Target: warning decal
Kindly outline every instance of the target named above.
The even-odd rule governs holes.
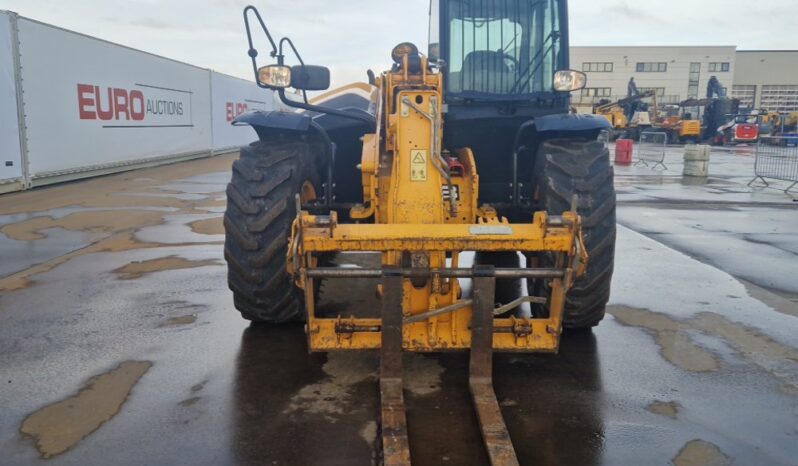
[[[427,181],[427,150],[411,150],[410,156],[411,162],[411,175],[410,177],[411,181]]]

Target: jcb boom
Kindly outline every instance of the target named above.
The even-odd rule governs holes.
[[[410,463],[401,381],[401,353],[407,351],[471,350],[470,387],[492,464],[518,464],[492,386],[492,351],[556,353],[563,327],[590,327],[601,321],[609,294],[615,240],[615,194],[607,149],[595,139],[610,126],[605,118],[568,114],[569,93],[586,85],[584,74],[569,70],[565,0],[453,0],[431,4],[430,54],[424,55],[411,43],[401,43],[392,51],[393,68],[377,76],[369,71],[369,83],[353,84],[308,100],[304,91],[325,90],[329,85],[329,70],[305,64],[288,38],[274,42],[259,13],[252,6],[243,10],[257,84],[276,91],[286,107],[279,111],[246,113],[234,123],[253,125],[260,139],[242,151],[228,189],[225,254],[236,306],[248,320],[273,323],[304,320],[311,351],[379,349],[383,452],[386,465]],[[349,280],[378,277],[381,309],[316,314],[318,280]],[[337,268],[329,265],[332,254],[357,251],[380,254],[381,268]],[[259,68],[250,25],[253,18],[262,26],[277,63]],[[300,64],[286,67],[283,46],[289,45]],[[474,266],[461,266],[465,252],[476,252]],[[299,99],[285,95],[288,86],[303,92]],[[526,280],[529,296],[521,296],[521,280]],[[470,294],[461,280],[473,279]],[[357,166],[359,181],[351,176]]]

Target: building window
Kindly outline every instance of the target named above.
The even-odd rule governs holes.
[[[613,72],[613,63],[609,62],[584,62],[582,65],[582,72]]]
[[[709,71],[712,72],[726,72],[730,71],[730,63],[728,62],[713,62],[709,63]]]
[[[750,109],[754,109],[756,98],[756,85],[733,85],[732,90],[732,97],[740,100],[740,106]]]
[[[640,87],[639,90],[642,94],[643,93],[651,91],[655,91],[656,96],[659,97],[664,97],[665,93],[665,88],[663,87]]]
[[[701,68],[701,62],[691,62],[689,68],[688,91],[688,98],[698,98],[698,93]]]
[[[760,107],[768,111],[784,113],[798,111],[798,85],[762,85]]]
[[[636,72],[667,72],[667,63],[663,62],[638,62],[636,65]]]
[[[584,97],[611,97],[611,88],[583,88],[581,94]]]

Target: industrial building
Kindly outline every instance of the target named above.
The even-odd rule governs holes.
[[[700,98],[706,96],[707,83],[711,76],[716,76],[723,88],[725,94],[741,99],[741,108],[785,112],[798,111],[798,51],[743,51],[731,46],[571,46],[571,68],[584,71],[588,76],[588,87],[573,99],[574,105],[582,111],[590,109],[594,103],[602,99],[614,99],[626,96],[628,81],[634,76],[639,91],[655,90],[661,103],[676,103],[689,98]]]
[[[791,112],[798,111],[798,51],[737,51],[736,56],[737,69],[734,74],[732,96],[740,99],[743,105],[779,112]]]

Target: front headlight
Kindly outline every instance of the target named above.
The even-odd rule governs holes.
[[[258,78],[260,83],[266,86],[276,88],[286,88],[291,86],[291,68],[287,66],[273,65],[258,68]]]
[[[587,78],[585,74],[581,72],[572,70],[561,70],[554,74],[553,85],[554,91],[569,92],[583,89],[586,85]]]

